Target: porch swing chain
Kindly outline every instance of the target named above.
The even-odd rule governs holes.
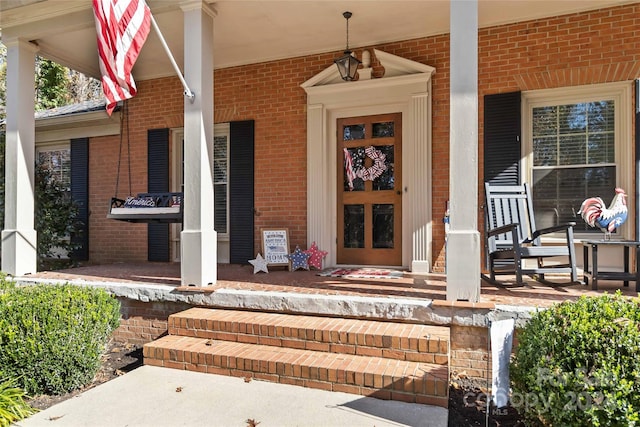
[[[133,194],[132,193],[131,176],[131,167],[130,138],[129,125],[128,106],[126,100],[122,106],[122,113],[120,117],[120,139],[118,161],[117,167],[116,182],[114,198],[117,198],[118,196],[120,173],[122,158],[123,136],[125,128],[124,124],[126,119],[127,148],[128,167],[129,189],[129,195]]]

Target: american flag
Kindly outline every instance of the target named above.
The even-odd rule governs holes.
[[[107,100],[107,112],[110,116],[118,101],[128,99],[134,96],[137,91],[131,72],[137,58],[150,30],[151,13],[144,0],[93,0],[93,6],[96,24],[99,61],[102,77],[102,84],[104,93]]]
[[[353,168],[353,162],[350,154],[347,148],[343,148],[344,152],[345,171],[346,177],[348,181],[349,190],[353,190],[354,187],[353,182],[356,178],[356,174]]]

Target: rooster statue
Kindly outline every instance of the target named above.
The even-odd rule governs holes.
[[[578,213],[589,226],[600,228],[605,234],[605,240],[609,240],[612,232],[623,224],[626,220],[628,215],[628,211],[626,203],[626,194],[622,188],[615,188],[615,195],[608,208],[605,205],[603,201],[600,197],[594,197],[584,200]]]

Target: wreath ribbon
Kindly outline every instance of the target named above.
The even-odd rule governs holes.
[[[383,172],[387,169],[387,165],[385,163],[386,159],[386,155],[379,150],[372,146],[368,146],[365,150],[366,155],[374,161],[374,163],[371,167],[367,168],[363,168],[356,171],[356,176],[366,181],[368,180],[372,181],[382,175]]]

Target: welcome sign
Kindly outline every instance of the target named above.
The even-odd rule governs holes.
[[[283,265],[287,266],[289,263],[289,256],[288,229],[262,229],[261,232],[262,242],[262,246],[264,257],[268,265]]]

